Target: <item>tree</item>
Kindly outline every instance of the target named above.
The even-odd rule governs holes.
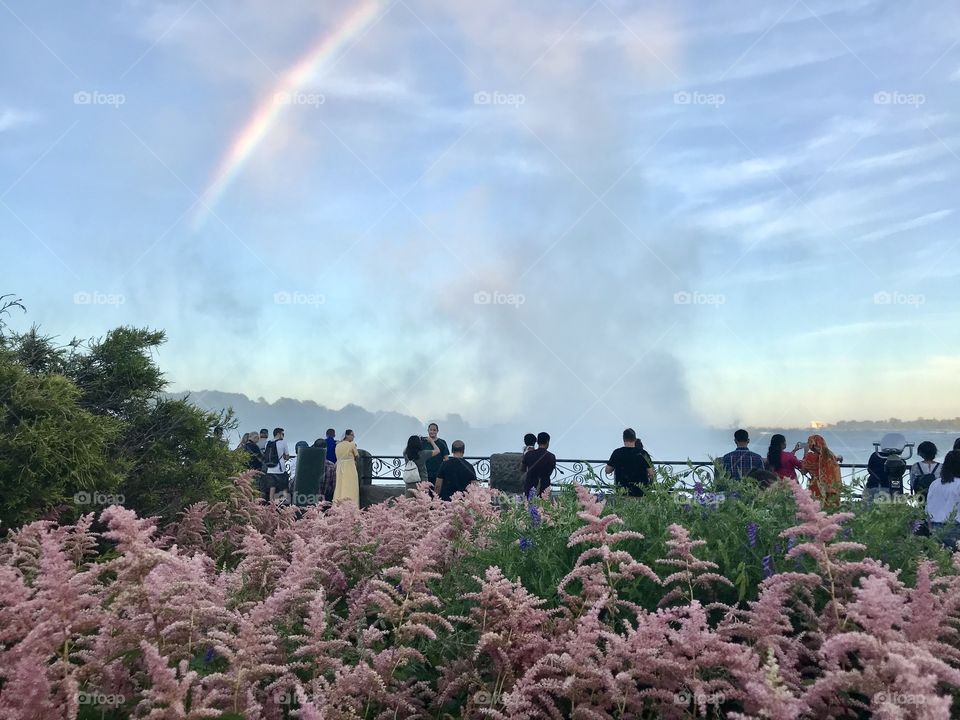
[[[163,393],[166,383],[152,352],[166,340],[163,332],[122,326],[86,343],[74,340],[63,347],[34,327],[24,334],[7,333],[3,317],[10,307],[0,295],[0,395],[4,400],[0,414],[0,491],[5,499],[0,517],[5,529],[50,513],[66,519],[94,508],[75,503],[76,496],[89,500],[114,494],[142,516],[157,515],[170,519],[194,501],[220,499],[233,488],[228,479],[243,469],[245,458],[211,436],[215,426],[232,429],[237,425],[231,410],[218,413],[206,412],[185,399],[169,399]]]

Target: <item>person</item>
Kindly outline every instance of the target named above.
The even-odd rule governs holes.
[[[426,465],[427,460],[440,455],[442,451],[434,438],[428,435],[426,438],[416,435],[411,435],[408,439],[406,446],[403,453],[404,462],[412,462],[416,465],[420,478],[420,482],[427,482],[428,476]],[[431,447],[424,447],[424,440],[426,440]]]
[[[958,451],[960,451],[960,437],[958,437],[955,441],[953,446],[953,450]]]
[[[269,434],[267,428],[262,428],[259,432],[258,446],[263,453],[269,440]]]
[[[541,495],[550,487],[551,477],[556,468],[556,456],[549,451],[550,435],[544,431],[537,434],[537,448],[524,453],[521,463],[521,469],[526,473],[524,477],[524,493],[528,498],[532,489],[536,488],[536,495]]]
[[[250,455],[247,464],[248,469],[263,472],[262,453],[258,444],[259,434],[255,431],[246,433],[243,437],[243,441],[241,447]]]
[[[637,447],[638,442],[635,430],[627,427],[622,433],[623,446],[615,449],[612,453],[605,468],[606,474],[613,474],[615,485],[624,488],[630,497],[641,497],[643,493],[643,486],[649,485],[653,481],[654,469],[641,445]]]
[[[801,466],[801,472],[810,477],[809,486],[811,494],[820,501],[825,510],[839,510],[841,485],[841,479],[839,461],[837,457],[828,447],[822,436],[815,434],[809,436],[806,451]]]
[[[922,441],[917,448],[918,455],[923,459],[913,465],[910,472],[910,482],[911,492],[925,498],[928,490],[933,481],[941,476],[941,466],[935,460],[938,450],[935,444],[929,441]]]
[[[336,453],[335,449],[337,444],[336,437],[336,431],[332,427],[326,430],[325,446],[326,444],[326,457],[328,461],[335,464],[336,462]]]
[[[325,469],[324,476],[321,482],[319,490],[325,501],[331,502],[335,491],[336,483],[336,455],[334,454],[334,460],[329,460],[329,436],[323,438],[319,438],[314,441],[313,447],[318,448],[325,448],[327,453],[325,460]],[[334,453],[335,453],[336,442],[334,440]]]
[[[469,484],[477,481],[474,465],[464,459],[465,445],[463,441],[457,440],[452,443],[452,455],[442,463],[437,473],[436,492],[440,499],[449,501],[456,492],[466,491]]]
[[[926,512],[935,535],[949,548],[955,549],[960,532],[957,522],[956,514],[960,500],[960,482],[956,482],[960,476],[960,451],[954,450],[946,454],[942,463],[941,476],[932,482],[927,492]]]
[[[528,433],[524,435],[524,446],[522,454],[526,454],[527,452],[535,449],[536,440],[536,436],[532,433]]]
[[[795,455],[803,445],[798,441],[792,452],[786,452],[786,437],[781,434],[773,434],[771,438],[766,460],[765,469],[776,474],[780,479],[796,479],[796,470],[801,469],[802,462]]]
[[[435,484],[439,470],[444,461],[448,459],[450,452],[446,442],[438,437],[438,433],[439,429],[437,423],[430,423],[428,426],[428,433],[427,438],[433,442],[440,450],[440,454],[430,456],[425,463],[428,481]]]
[[[730,478],[740,480],[747,478],[752,470],[763,470],[763,459],[760,455],[749,450],[748,446],[750,441],[748,432],[744,429],[738,429],[734,434],[736,449],[724,455],[721,462],[721,468]]]
[[[276,490],[287,490],[289,483],[289,475],[286,469],[286,463],[289,458],[288,446],[284,438],[284,428],[276,427],[273,432],[273,440],[268,441],[263,454],[263,462],[266,475],[262,476],[264,497],[267,500],[273,500]]]
[[[336,446],[336,475],[335,488],[332,500],[335,503],[339,501],[348,501],[359,505],[360,498],[359,487],[359,477],[357,467],[357,460],[359,456],[354,433],[351,429],[347,429],[342,440]]]

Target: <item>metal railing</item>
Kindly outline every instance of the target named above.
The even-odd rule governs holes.
[[[590,486],[599,485],[596,481],[600,479],[600,485],[613,485],[613,477],[605,474],[606,460],[558,459],[556,469],[551,477],[551,484],[558,486],[574,482]],[[691,489],[698,480],[702,482],[712,480],[715,466],[712,461],[694,461],[654,460],[654,466],[657,470],[666,469],[674,476],[678,477],[684,487]],[[402,474],[405,461],[402,456],[371,456],[374,484],[385,485],[403,484]],[[864,476],[868,467],[864,464],[842,463],[841,476],[844,485],[850,485]],[[464,456],[474,467],[479,482],[486,484],[490,479],[490,457]]]

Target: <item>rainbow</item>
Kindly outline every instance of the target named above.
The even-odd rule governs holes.
[[[348,42],[369,27],[378,15],[386,0],[365,0],[352,12],[342,19],[339,27],[322,38],[292,66],[284,72],[276,83],[229,145],[210,182],[200,197],[193,216],[193,229],[198,229],[247,161],[278,120],[284,108],[290,105],[291,101]]]

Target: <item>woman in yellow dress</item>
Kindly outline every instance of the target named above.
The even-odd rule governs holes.
[[[355,441],[355,436],[352,430],[346,430],[343,440],[336,444],[335,451],[337,460],[336,465],[336,481],[333,504],[340,500],[351,500],[359,506],[359,481],[357,468],[358,450]]]

